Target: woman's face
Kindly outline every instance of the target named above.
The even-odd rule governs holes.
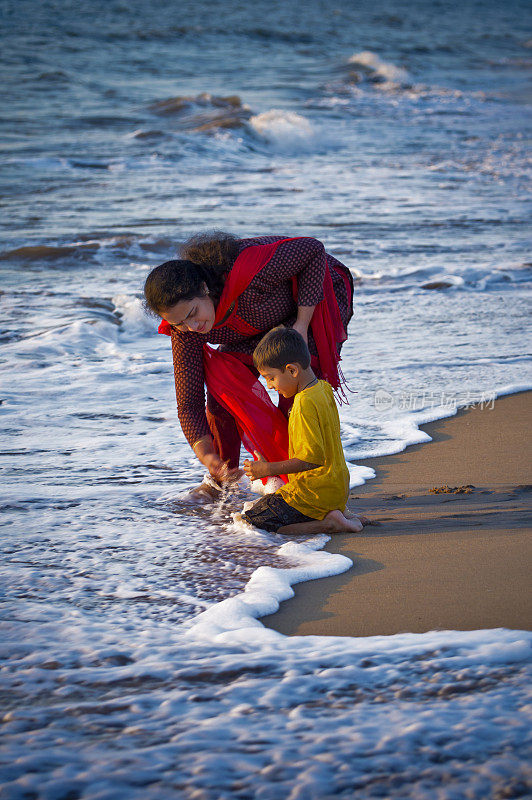
[[[162,317],[168,322],[182,332],[194,332],[205,334],[211,330],[214,324],[215,318],[215,308],[212,300],[208,293],[207,286],[203,282],[202,287],[204,294],[189,300],[180,301],[173,306],[162,313]]]

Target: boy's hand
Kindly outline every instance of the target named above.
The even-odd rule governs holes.
[[[269,462],[265,460],[261,453],[253,451],[257,459],[255,462],[247,458],[244,462],[244,472],[251,480],[255,480],[261,478],[269,476],[268,465],[269,467]]]

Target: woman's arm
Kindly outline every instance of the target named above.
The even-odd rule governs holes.
[[[260,272],[253,281],[265,291],[271,291],[277,285],[297,276],[298,281],[297,304],[297,319],[293,326],[307,341],[307,332],[315,307],[323,299],[323,286],[327,262],[327,258],[323,244],[319,240],[308,237],[302,237],[280,244],[271,260]]]
[[[178,416],[183,433],[192,448],[198,440],[210,434],[205,411],[205,397],[203,359],[203,345],[206,338],[192,332],[185,333],[173,330],[171,336],[175,386]]]
[[[308,329],[314,312],[315,306],[313,306],[298,306],[297,313],[297,318],[292,327],[299,332],[308,345]]]
[[[203,346],[205,338],[192,332],[184,333],[172,330],[172,349],[178,417],[184,434],[198,459],[206,468],[215,480],[220,483],[239,478],[242,474],[241,470],[229,468],[216,452],[206,417],[203,360]]]

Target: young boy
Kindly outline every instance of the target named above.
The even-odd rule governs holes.
[[[252,479],[286,474],[289,482],[274,493],[263,497],[242,516],[253,525],[267,531],[289,534],[300,534],[326,532],[360,532],[363,523],[355,516],[349,519],[344,515],[349,487],[349,473],[345,462],[340,436],[339,418],[331,386],[325,380],[318,380],[310,366],[310,353],[302,336],[293,329],[279,326],[266,334],[255,349],[253,357],[255,367],[266,380],[268,388],[272,388],[285,397],[294,397],[288,425],[289,439],[289,459],[281,462],[268,462],[256,451],[257,461],[245,460],[244,472]]]

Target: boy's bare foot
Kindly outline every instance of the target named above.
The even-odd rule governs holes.
[[[350,510],[346,507],[343,513],[346,519],[358,519],[362,524],[364,526],[373,524],[372,520],[360,514],[356,514]]]
[[[328,533],[347,532],[360,532],[363,528],[363,524],[360,518],[353,515],[353,517],[349,519],[339,510],[335,510],[328,513],[323,520],[324,526],[324,532]]]

